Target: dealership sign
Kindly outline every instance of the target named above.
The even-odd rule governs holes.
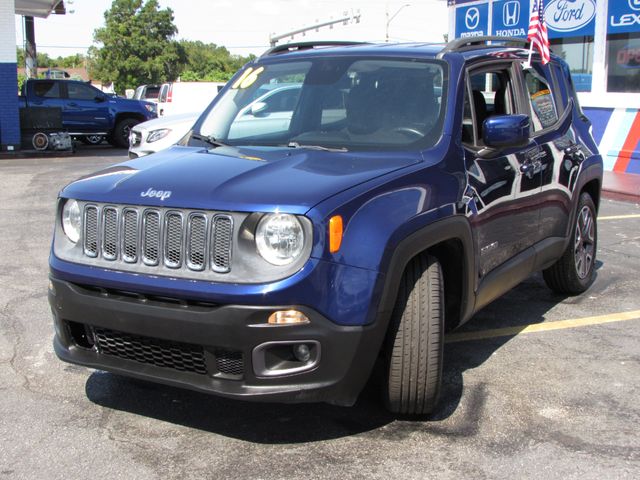
[[[489,34],[488,25],[488,3],[456,8],[456,37],[463,38],[468,37],[488,35]]]
[[[608,20],[608,33],[621,33],[640,32],[640,0],[617,0],[609,3]]]
[[[544,13],[547,26],[549,33],[549,37],[553,38],[564,37],[587,36],[593,36],[595,28],[595,21],[594,21],[596,10],[595,0],[552,0],[546,4]],[[621,2],[627,0],[616,0],[616,3]]]
[[[449,0],[448,5],[455,5],[455,36],[461,38],[491,34],[492,35],[526,38],[531,14],[532,2],[528,0],[471,0]],[[607,1],[605,0],[545,0],[545,20],[550,38],[593,36],[595,31],[596,1]],[[609,28],[630,28],[634,31],[640,31],[640,0],[610,0],[609,5],[610,21]],[[614,30],[617,32],[630,30]],[[612,11],[616,12],[614,19]],[[491,21],[489,26],[489,16]]]
[[[530,8],[529,0],[502,0],[498,1],[494,1],[492,7],[492,27],[493,35],[499,36],[520,37],[522,38],[527,37],[530,12]]]

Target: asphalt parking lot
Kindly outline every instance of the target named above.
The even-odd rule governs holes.
[[[397,419],[383,411],[373,388],[367,388],[354,408],[340,408],[322,404],[290,405],[243,403],[153,384],[61,363],[52,351],[53,331],[47,299],[47,260],[57,191],[73,179],[126,158],[126,152],[103,147],[82,150],[72,157],[0,160],[0,419],[0,478],[163,478],[341,479],[436,478],[638,478],[640,470],[640,261],[640,205],[604,200],[600,210],[597,281],[585,295],[571,299],[551,293],[537,274],[477,314],[466,326],[449,336],[445,352],[444,390],[440,410],[429,420]]]

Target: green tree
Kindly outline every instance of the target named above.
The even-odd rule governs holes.
[[[246,57],[231,55],[229,51],[224,47],[213,44],[206,44],[200,41],[179,40],[179,44],[185,53],[186,59],[180,77],[182,81],[226,81],[248,61],[254,58],[254,56]]]
[[[94,39],[101,47],[91,47],[89,53],[91,60],[91,76],[103,82],[114,82],[116,91],[122,93],[127,88],[134,88],[140,84],[159,83],[177,78],[185,61],[185,56],[181,47],[173,38],[177,32],[173,19],[173,12],[170,8],[160,9],[158,0],[114,0],[110,9],[105,12],[105,26],[94,31]]]

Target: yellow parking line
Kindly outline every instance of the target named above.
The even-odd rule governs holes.
[[[640,218],[640,214],[629,214],[627,215],[622,215],[604,216],[600,216],[596,219],[600,220],[614,220],[623,219]]]
[[[450,343],[474,340],[478,340],[506,336],[512,336],[522,334],[578,327],[624,321],[640,319],[640,309],[635,311],[621,312],[606,315],[596,316],[533,324],[471,332],[465,332],[449,334],[445,338],[445,343]]]

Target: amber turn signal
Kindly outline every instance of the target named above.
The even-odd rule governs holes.
[[[303,324],[310,323],[309,319],[303,313],[296,310],[286,310],[282,311],[277,311],[271,314],[268,319],[268,324],[273,325],[282,325]]]
[[[337,215],[332,217],[329,222],[329,244],[330,252],[333,253],[339,251],[341,245],[343,233],[343,221],[341,216]]]

